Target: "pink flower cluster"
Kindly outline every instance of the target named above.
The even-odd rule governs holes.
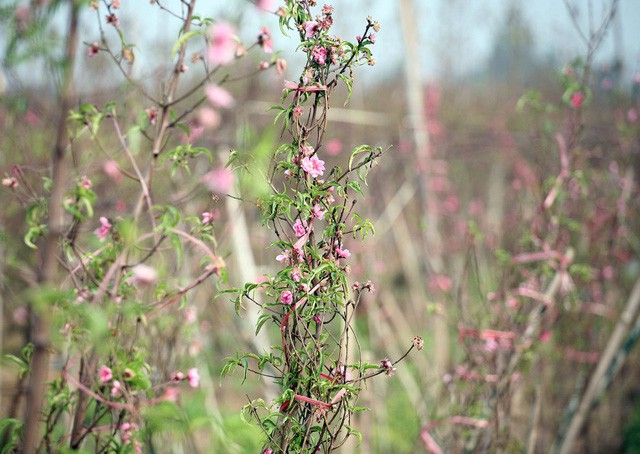
[[[98,377],[101,384],[105,384],[109,382],[113,379],[113,374],[111,368],[103,364],[99,369],[98,373]],[[112,384],[112,388],[110,393],[111,397],[117,397],[121,394],[122,387],[121,383],[117,380],[113,380]]]

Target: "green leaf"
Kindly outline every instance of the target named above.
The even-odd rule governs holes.
[[[197,36],[202,36],[205,32],[202,30],[192,30],[188,32],[181,35],[175,43],[171,51],[171,58],[174,58],[178,51],[188,40],[193,38]]]
[[[348,92],[347,97],[344,103],[345,107],[348,103],[352,95],[352,80],[344,74],[338,74],[338,77],[345,83]]]

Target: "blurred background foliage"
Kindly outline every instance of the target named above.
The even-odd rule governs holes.
[[[522,1],[490,2],[503,20],[476,38],[489,49],[482,64],[466,70],[455,69],[455,60],[474,57],[464,53],[465,42],[475,40],[471,30],[455,35],[456,26],[437,31],[448,40],[421,46],[421,56],[429,60],[422,87],[423,123],[429,137],[428,169],[415,148],[407,110],[408,88],[403,78],[405,55],[395,33],[400,29],[394,2],[336,2],[338,28],[354,34],[348,12],[369,3],[383,25],[375,58],[384,68],[357,75],[355,91],[346,109],[338,101],[330,113],[330,140],[322,151],[329,165],[345,165],[350,150],[363,143],[391,149],[372,173],[363,210],[375,222],[376,236],[347,244],[354,255],[351,280],[372,280],[377,290],[359,307],[358,336],[369,361],[378,362],[384,357],[397,358],[415,334],[425,337],[427,354],[402,364],[395,376],[371,382],[362,403],[373,410],[359,415],[354,425],[365,433],[359,452],[422,452],[421,428],[451,415],[487,417],[491,384],[466,376],[465,367],[487,377],[496,371],[500,357],[488,349],[475,351],[459,333],[464,329],[519,329],[524,320],[507,316],[505,290],[538,273],[552,277],[553,267],[507,271],[512,256],[540,250],[536,213],[561,169],[555,134],[571,132],[574,110],[563,98],[562,77],[570,60],[583,56],[584,49],[562,40],[539,54],[540,29]],[[609,51],[594,54],[590,88],[593,94],[582,115],[573,179],[578,202],[549,223],[566,225],[567,236],[560,243],[577,251],[565,297],[555,302],[559,311],[542,330],[551,334],[525,357],[506,418],[511,421],[499,449],[521,453],[536,426],[538,449],[549,450],[565,417],[565,410],[589,377],[640,271],[640,236],[637,193],[640,180],[640,54],[632,54],[639,31],[625,29],[619,17],[605,38]],[[213,162],[202,155],[193,161],[192,173],[162,171],[161,200],[197,216],[208,209],[216,214],[215,231],[219,250],[227,262],[229,284],[238,285],[247,277],[236,261],[233,237],[241,211],[258,274],[247,279],[258,279],[273,271],[275,251],[266,247],[274,238],[260,225],[259,199],[267,193],[271,157],[281,142],[281,131],[266,108],[279,102],[283,80],[271,71],[231,83],[237,107],[223,113],[219,127],[205,131],[196,143],[212,152]],[[182,446],[188,452],[259,452],[259,430],[243,421],[238,410],[252,397],[269,393],[261,381],[239,375],[219,380],[224,358],[255,341],[248,319],[235,317],[233,306],[210,285],[198,290],[190,301],[199,314],[197,326],[187,324],[182,309],[149,335],[171,339],[170,353],[157,351],[160,360],[178,365],[182,354],[193,357],[209,376],[201,389],[184,396],[180,409],[171,404],[151,409],[149,425],[157,424],[155,447]],[[0,4],[3,55],[0,88],[0,172],[9,177],[19,167],[33,184],[44,184],[56,113],[55,87],[59,82],[62,1],[52,1],[32,18],[25,2]],[[36,257],[24,243],[25,205],[4,186],[0,192],[2,352],[19,356],[26,339],[24,304]],[[579,452],[637,452],[640,357],[631,347],[628,359],[586,424]],[[78,61],[78,105],[117,102],[119,115],[130,124],[144,124],[146,100],[114,70],[107,56],[101,54]],[[132,77],[153,94],[170,51],[173,36],[146,36],[144,27],[166,27],[152,6],[123,1],[122,24],[138,31]],[[72,151],[76,176],[91,175],[98,198],[95,211],[117,217],[119,206],[132,204],[132,186],[113,184],[102,170],[106,156],[84,137],[77,137]],[[274,16],[258,12],[249,1],[226,7],[201,5],[203,14],[224,15],[253,39],[260,24],[278,30]],[[212,168],[224,165],[231,153],[236,177],[235,204],[193,184]],[[23,384],[18,378],[18,366],[7,362],[1,367],[2,416],[19,413],[10,403]],[[444,426],[432,432],[448,453],[464,450],[460,441],[483,437],[475,428]],[[453,24],[465,2],[454,1],[430,10],[419,1],[417,22]],[[95,344],[110,338],[106,322],[109,308],[89,313]],[[572,36],[572,23],[563,5],[534,18],[541,23],[564,13],[562,36]],[[437,221],[425,215],[418,179],[425,175]],[[425,230],[436,221],[441,240],[436,251],[425,249]],[[81,40],[88,45],[99,37],[92,18],[83,17]],[[131,143],[134,154],[149,152],[143,131]],[[232,71],[253,73],[259,62],[253,55]],[[117,138],[103,133],[103,148],[115,146]],[[289,59],[289,78],[296,78],[296,57]],[[435,271],[430,253],[438,254],[443,267]],[[635,11],[636,5],[621,1],[620,11]],[[276,37],[276,46],[291,50],[284,37]],[[424,43],[431,32],[426,25],[419,28]],[[445,334],[434,325],[443,319]],[[538,404],[540,417],[531,417]],[[595,11],[608,2],[596,2]],[[395,61],[393,69],[382,62]]]

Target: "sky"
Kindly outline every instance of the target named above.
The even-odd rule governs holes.
[[[585,54],[586,47],[573,26],[564,0],[414,0],[416,11],[415,18],[420,35],[414,38],[420,43],[422,75],[425,82],[441,78],[476,73],[482,70],[493,49],[496,33],[503,25],[509,6],[519,7],[534,36],[536,54],[543,56],[554,55],[562,64]],[[386,0],[325,0],[335,6],[335,33],[352,39],[363,30],[366,16],[370,15],[383,25],[373,50],[377,68],[360,72],[367,81],[398,76],[404,61],[404,47],[398,11],[398,1]],[[296,60],[292,55],[296,44],[294,39],[287,39],[278,33],[277,18],[274,14],[261,13],[247,0],[199,0],[197,11],[203,14],[233,22],[239,21],[243,39],[247,42],[254,41],[260,27],[266,25],[272,30],[276,49],[282,49],[289,60],[291,72],[295,72]],[[640,70],[640,0],[619,0],[618,14],[596,57],[596,63],[610,62],[614,54],[615,35],[625,63],[625,75],[628,80]],[[123,18],[134,17],[128,30],[131,41],[140,43],[142,49],[145,42],[169,48],[176,37],[167,34],[167,30],[176,30],[177,21],[149,4],[148,0],[121,0]],[[579,8],[579,19],[583,28],[588,29],[589,16],[587,5],[591,3],[594,22],[598,22],[610,0],[566,0]],[[97,30],[87,12],[82,41],[90,42],[98,39]],[[179,0],[163,0],[161,4],[176,8]],[[149,64],[140,64],[136,70],[143,71]],[[37,77],[38,73],[30,72],[23,77]],[[5,46],[0,32],[0,49]],[[280,0],[273,0],[274,8],[278,6]]]
[[[421,53],[422,74],[425,80],[436,79],[451,72],[455,75],[477,72],[486,62],[492,51],[496,33],[504,23],[508,10],[512,6],[519,7],[534,36],[537,55],[544,57],[554,54],[563,63],[585,54],[586,48],[574,26],[563,0],[414,0]],[[404,47],[398,9],[398,1],[386,0],[328,0],[335,8],[335,29],[341,35],[352,38],[361,31],[366,16],[370,15],[383,25],[374,49],[377,66],[373,77],[385,77],[396,74],[404,59]],[[640,0],[619,0],[616,18],[595,57],[596,62],[610,62],[614,55],[614,34],[618,32],[618,40],[629,76],[640,70]],[[588,3],[592,4],[592,17],[595,24],[599,23],[611,0],[568,0],[569,4],[577,8],[579,21],[583,30],[589,31],[589,14]],[[275,18],[265,14],[246,14],[243,20],[249,25],[270,25],[275,28]],[[212,13],[227,14],[239,5],[246,5],[246,1],[234,0],[231,5],[210,7]],[[275,44],[291,50],[294,45],[278,36]]]

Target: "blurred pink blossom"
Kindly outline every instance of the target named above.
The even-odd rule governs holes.
[[[100,242],[104,242],[105,240],[109,235],[111,231],[112,226],[109,221],[106,217],[100,217],[99,220],[101,224],[99,228],[95,230],[95,234],[97,235],[100,240]]]
[[[178,387],[170,386],[165,389],[165,391],[163,395],[163,399],[170,402],[177,402],[178,400],[179,395],[179,391]]]
[[[349,250],[349,249],[337,247],[335,249],[336,254],[341,258],[345,258],[345,259],[349,258],[351,254]]]
[[[212,26],[209,32],[210,43],[207,49],[207,58],[210,63],[214,65],[223,65],[233,60],[236,51],[235,30],[232,26],[224,22],[218,22]]]
[[[208,99],[214,107],[230,108],[235,102],[233,97],[228,91],[221,87],[212,83],[205,86],[205,93]]]
[[[257,0],[256,6],[260,9],[264,11],[269,11],[273,9],[273,0]]]
[[[2,179],[2,185],[5,187],[12,189],[19,187],[19,183],[17,179],[14,177],[8,177]]]
[[[199,386],[200,381],[200,377],[197,368],[192,368],[188,371],[187,378],[188,382],[191,387],[196,388]]]
[[[573,107],[577,108],[581,107],[585,99],[585,98],[584,94],[580,91],[575,91],[571,96],[570,101]]]
[[[196,120],[199,125],[205,128],[209,128],[213,129],[217,128],[220,124],[221,120],[220,114],[215,110],[211,108],[207,107],[202,107],[197,111],[196,116]],[[192,130],[194,126],[189,126]],[[192,136],[195,133],[192,131]]]
[[[277,59],[276,60],[276,69],[277,73],[281,76],[285,73],[287,67],[287,63],[285,59],[279,58]]]
[[[232,172],[226,168],[222,167],[213,170],[204,175],[202,181],[212,192],[220,194],[227,194],[231,192],[234,184],[234,177]]]
[[[115,204],[115,208],[118,213],[123,213],[127,211],[127,205],[125,201],[121,199],[118,199]]]
[[[112,397],[118,397],[121,391],[121,384],[118,380],[114,380],[112,385],[112,389],[110,394],[111,396]]]
[[[25,326],[28,324],[29,318],[29,311],[23,306],[18,306],[13,312],[12,318],[15,323],[20,326]]]
[[[116,161],[108,160],[103,165],[103,172],[117,184],[123,179],[123,175]]]
[[[338,155],[342,152],[343,148],[343,146],[342,142],[338,139],[330,139],[326,144],[326,151],[328,155],[334,156]]]
[[[260,31],[258,38],[258,43],[263,49],[265,53],[273,53],[273,44],[271,34],[267,27],[263,27]]]
[[[83,176],[81,180],[81,186],[85,189],[89,189],[92,187],[92,183],[90,179],[88,178],[89,177]]]
[[[133,282],[138,285],[143,286],[147,286],[151,285],[155,283],[157,279],[157,271],[153,268],[147,265],[143,264],[138,264],[132,268],[133,278]]]
[[[93,57],[99,53],[100,48],[98,43],[96,42],[94,42],[89,45],[89,49],[87,53],[87,54],[89,57]]]
[[[99,379],[102,384],[103,382],[103,384],[108,382],[113,378],[112,371],[108,366],[104,365],[103,365],[99,368],[98,375]]]

